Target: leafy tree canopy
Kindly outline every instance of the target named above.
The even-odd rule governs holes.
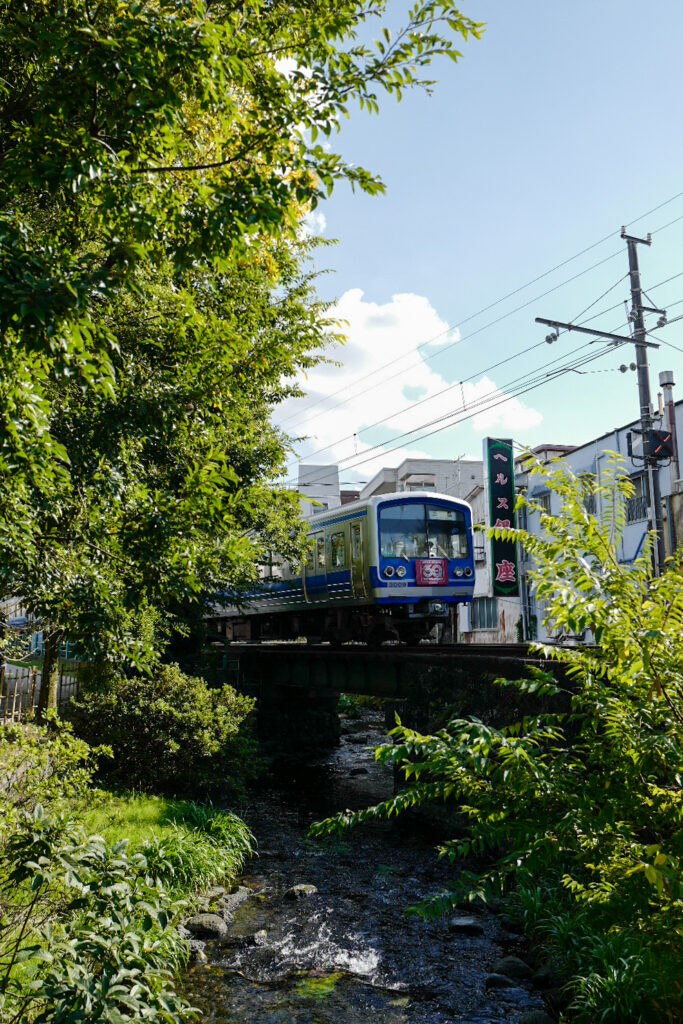
[[[140,260],[169,261],[176,271],[210,265],[221,270],[246,250],[254,234],[295,229],[303,206],[313,207],[342,178],[372,193],[382,189],[381,181],[316,142],[319,135],[329,136],[354,100],[375,111],[379,89],[400,96],[405,87],[428,84],[422,72],[436,54],[458,58],[453,39],[481,28],[458,12],[451,0],[422,0],[411,9],[406,25],[394,37],[382,23],[380,39],[371,48],[357,41],[358,28],[371,19],[383,20],[387,0],[334,0],[211,2],[196,0],[100,0],[4,0],[0,8],[0,161],[0,327],[12,335],[26,365],[27,379],[39,376],[49,356],[63,372],[75,369],[90,382],[110,387],[113,370],[107,358],[116,347],[116,338],[93,313],[104,296],[135,284],[130,271]],[[16,430],[41,411],[24,407],[11,416]]]
[[[400,97],[405,87],[431,87],[425,69],[436,55],[457,59],[456,40],[481,31],[448,0],[418,0],[394,35],[386,24],[387,0],[246,0],[234,3],[193,0],[0,0],[0,375],[0,547],[3,588],[21,594],[45,623],[141,667],[157,647],[161,620],[227,583],[247,582],[259,555],[248,535],[253,530],[287,554],[298,546],[295,499],[267,485],[282,468],[287,441],[270,425],[270,410],[292,391],[293,378],[316,360],[332,329],[305,273],[300,221],[341,179],[372,194],[383,189],[381,181],[322,145],[354,103],[376,112],[381,91]],[[371,45],[360,40],[376,22],[379,38]]]

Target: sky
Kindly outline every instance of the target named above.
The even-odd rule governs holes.
[[[639,416],[634,346],[611,347],[581,334],[564,332],[549,346],[549,329],[533,321],[538,316],[628,335],[626,300],[630,300],[626,243],[619,237],[622,225],[639,238],[652,232],[652,245],[638,247],[643,286],[653,306],[667,310],[670,321],[683,314],[683,134],[681,130],[683,7],[679,0],[554,0],[467,0],[461,11],[487,26],[482,40],[462,42],[460,62],[436,61],[429,76],[438,79],[433,94],[407,93],[401,103],[383,97],[379,117],[354,110],[331,145],[347,159],[380,175],[388,189],[383,197],[368,197],[341,186],[311,217],[311,229],[337,244],[317,250],[318,291],[344,323],[347,344],[329,351],[334,363],[311,371],[302,384],[307,397],[288,401],[276,411],[275,420],[292,436],[307,438],[296,443],[287,477],[295,481],[298,463],[338,463],[342,482],[352,486],[414,454],[444,459],[480,458],[484,436],[510,437],[523,447],[546,443],[579,445]],[[656,331],[657,313],[646,320],[659,349],[649,349],[651,388],[656,406],[659,371],[673,370],[683,400],[683,320]],[[402,0],[389,0],[389,21],[396,27],[404,22]]]

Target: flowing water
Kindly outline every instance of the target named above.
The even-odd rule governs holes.
[[[186,994],[206,1021],[221,1024],[364,1024],[371,1021],[383,1024],[502,1024],[519,1024],[525,1014],[544,1005],[540,995],[526,982],[505,989],[486,989],[486,979],[497,959],[510,953],[526,955],[523,940],[505,931],[493,915],[477,912],[475,935],[451,931],[449,918],[429,923],[403,914],[407,905],[442,890],[454,870],[434,857],[434,840],[385,823],[358,827],[337,840],[308,840],[309,824],[344,808],[360,808],[393,794],[392,771],[376,765],[370,746],[383,741],[383,715],[367,711],[360,722],[347,722],[340,747],[320,761],[279,771],[273,783],[256,797],[245,816],[258,841],[259,853],[240,882],[250,893],[229,921],[229,938],[207,945],[208,964],[195,964],[187,978]],[[317,892],[296,900],[285,894],[293,885],[315,885]]]

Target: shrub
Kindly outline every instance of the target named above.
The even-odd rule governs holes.
[[[400,769],[408,787],[386,803],[354,814],[347,813],[314,828],[322,833],[377,816],[387,816],[433,799],[455,798],[470,832],[440,848],[443,855],[480,866],[478,871],[462,872],[452,891],[416,909],[425,916],[444,912],[464,898],[508,894],[517,916],[567,974],[573,1021],[610,1024],[683,1020],[680,947],[683,930],[683,589],[681,585],[683,558],[674,559],[661,577],[653,578],[649,544],[634,565],[623,565],[617,556],[631,487],[614,461],[600,483],[577,479],[567,470],[541,470],[564,501],[560,514],[554,518],[532,502],[526,503],[540,513],[543,536],[530,536],[520,531],[493,531],[524,543],[534,556],[536,592],[547,608],[545,624],[573,635],[591,629],[597,646],[578,648],[539,647],[546,657],[560,661],[570,682],[560,685],[551,674],[537,672],[533,678],[501,683],[528,693],[563,694],[569,713],[541,714],[497,730],[473,718],[457,718],[435,736],[425,736],[400,726],[392,733],[394,744],[379,749],[376,756]],[[602,522],[586,511],[586,488],[601,496]]]
[[[125,841],[109,847],[99,836],[86,837],[82,830],[62,818],[47,818],[39,804],[31,815],[26,815],[8,843],[7,856],[0,864],[0,1016],[2,1020],[57,1024],[68,1021],[89,1021],[101,1024],[122,1024],[126,1021],[170,1022],[188,1019],[189,1007],[175,993],[170,969],[184,958],[184,946],[172,924],[180,910],[159,882],[151,879],[143,855],[128,856]]]
[[[47,809],[66,800],[86,794],[94,768],[93,753],[84,741],[75,737],[70,726],[60,721],[52,713],[48,727],[22,724],[0,726],[0,843],[9,836],[21,812],[31,810],[39,803]]]
[[[125,787],[174,794],[202,794],[225,789],[241,790],[244,781],[256,772],[255,744],[245,731],[245,720],[255,705],[253,700],[238,694],[229,686],[211,690],[202,679],[184,675],[176,665],[160,666],[150,678],[116,679],[104,692],[86,692],[73,703],[68,713],[77,734],[92,744],[106,743],[113,751],[113,759],[100,764],[100,776]]]

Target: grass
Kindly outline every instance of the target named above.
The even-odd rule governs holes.
[[[87,833],[102,835],[110,844],[124,837],[128,839],[130,852],[139,852],[154,832],[162,832],[168,829],[173,818],[173,802],[160,797],[141,794],[115,794],[102,790],[95,790],[87,805],[81,805],[76,808],[77,815]]]
[[[253,837],[242,821],[234,815],[206,804],[166,799],[162,797],[142,794],[113,793],[97,789],[87,806],[79,804],[75,815],[87,833],[101,835],[111,844],[127,838],[130,853],[140,852],[146,857],[151,873],[162,879],[175,896],[190,896],[197,890],[216,884],[232,881],[253,851]]]

